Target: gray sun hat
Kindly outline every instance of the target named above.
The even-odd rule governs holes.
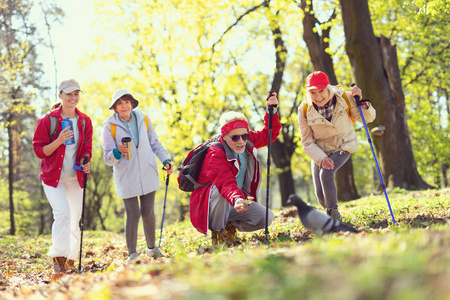
[[[128,90],[124,89],[119,89],[113,93],[111,103],[109,107],[109,109],[113,109],[114,104],[122,97],[126,95],[130,96],[133,100],[132,104],[133,108],[133,109],[137,107],[139,103],[131,94]]]

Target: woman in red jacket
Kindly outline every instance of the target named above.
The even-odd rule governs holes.
[[[53,259],[55,273],[70,271],[77,271],[73,263],[77,257],[80,246],[80,233],[79,222],[81,217],[83,188],[83,173],[89,173],[90,163],[81,166],[84,155],[88,154],[91,158],[92,140],[92,124],[90,118],[76,108],[79,101],[80,87],[76,81],[72,79],[61,82],[59,89],[59,97],[61,101],[61,105],[42,118],[38,120],[33,139],[33,145],[36,155],[42,159],[41,171],[40,175],[47,198],[52,208],[54,219],[52,227],[52,244],[47,254]],[[67,117],[72,121],[73,130],[69,127],[62,130],[61,122]],[[73,139],[74,143],[69,145],[66,141]],[[56,134],[51,133],[52,128],[56,128]],[[56,126],[51,126],[51,122],[56,122]]]
[[[190,211],[191,221],[195,228],[202,233],[206,234],[209,228],[212,232],[212,243],[214,247],[219,243],[235,244],[235,236],[236,230],[248,232],[264,228],[266,219],[266,208],[258,203],[257,195],[261,177],[260,165],[256,155],[256,149],[266,146],[268,142],[268,112],[265,117],[265,128],[259,131],[250,131],[246,117],[242,113],[234,112],[223,113],[219,121],[222,126],[219,140],[223,145],[223,147],[214,146],[208,149],[197,183],[210,183],[191,192]],[[274,109],[272,123],[271,141],[275,140],[280,132],[281,126],[278,114]],[[276,93],[267,100],[267,107],[278,104]],[[268,224],[272,222],[274,215],[270,210]]]

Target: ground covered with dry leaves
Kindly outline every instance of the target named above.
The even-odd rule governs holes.
[[[341,211],[345,222],[364,230],[359,234],[342,233],[325,236],[316,236],[305,229],[298,220],[296,209],[290,208],[278,211],[267,238],[263,232],[239,233],[242,244],[236,247],[213,249],[209,238],[195,231],[189,222],[181,222],[164,227],[161,248],[166,257],[155,260],[143,256],[134,263],[125,264],[127,253],[124,235],[107,232],[85,232],[83,245],[82,272],[78,274],[52,275],[51,260],[45,254],[51,242],[51,236],[33,237],[2,237],[0,244],[0,299],[251,299],[322,299],[330,297],[338,299],[450,299],[450,190],[409,192],[402,191],[394,192],[390,200],[397,223],[393,224],[384,196],[375,196],[342,204]],[[144,254],[144,238],[140,235],[138,245]]]

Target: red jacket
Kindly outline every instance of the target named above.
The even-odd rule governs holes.
[[[44,146],[48,145],[53,141],[57,139],[58,135],[62,130],[61,123],[63,119],[61,115],[62,106],[58,108],[37,121],[37,126],[34,134],[33,143],[34,150],[37,156],[42,159],[41,170],[40,177],[45,184],[53,187],[57,187],[60,177],[63,164],[66,146],[63,144],[56,149],[50,156],[46,156],[43,151]],[[93,130],[91,121],[88,116],[77,109],[75,109],[79,118],[77,124],[80,136],[76,157],[76,162],[82,162],[85,154],[88,154],[91,159],[92,141],[92,132]],[[58,117],[56,129],[57,134],[54,135],[52,140],[50,140],[50,119],[49,115]],[[77,171],[77,176],[80,187],[83,188],[83,171]],[[84,132],[82,124],[84,119],[86,118]]]
[[[200,174],[197,183],[203,183],[210,182],[210,184],[196,189],[192,192],[190,200],[190,216],[193,226],[200,232],[206,234],[208,229],[209,201],[210,197],[222,196],[232,205],[235,198],[239,197],[244,199],[248,196],[252,196],[257,201],[258,190],[261,179],[261,175],[260,164],[256,156],[256,149],[263,147],[268,145],[268,121],[269,117],[267,113],[264,120],[266,126],[260,131],[249,131],[249,140],[245,146],[250,155],[248,162],[248,170],[242,190],[238,188],[236,179],[239,169],[239,161],[234,157],[233,153],[221,137],[219,140],[224,146],[225,151],[215,146],[211,147],[208,151],[204,160]],[[272,127],[271,138],[272,142],[276,140],[281,128],[278,113],[275,113],[272,119]]]

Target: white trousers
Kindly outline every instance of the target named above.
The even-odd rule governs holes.
[[[60,182],[56,188],[47,185],[43,183],[44,190],[48,200],[52,208],[54,220],[52,227],[52,244],[47,254],[52,257],[66,257],[69,259],[75,260],[78,256],[80,244],[80,233],[79,222],[81,217],[83,190],[79,184],[76,176],[68,178],[60,178]]]

